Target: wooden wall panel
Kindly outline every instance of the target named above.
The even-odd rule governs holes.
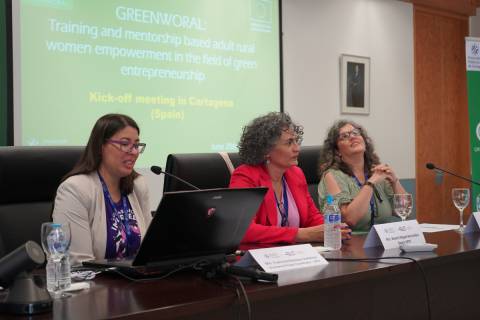
[[[415,5],[437,9],[466,16],[476,16],[476,7],[480,6],[480,0],[419,0],[401,0],[403,1],[412,3]]]
[[[458,223],[458,212],[451,202],[451,187],[469,187],[469,184],[456,178],[445,175],[442,184],[436,185],[434,172],[425,168],[426,162],[431,162],[438,166],[465,176],[470,177],[470,159],[467,94],[466,85],[465,54],[464,37],[468,35],[468,18],[444,13],[414,5],[414,48],[415,70],[415,117],[416,139],[416,170],[417,216],[420,222]],[[470,213],[470,206],[465,212]]]

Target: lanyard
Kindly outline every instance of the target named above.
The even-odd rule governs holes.
[[[371,227],[372,227],[374,223],[375,209],[375,204],[374,200],[375,190],[372,190],[372,195],[370,199],[371,220]],[[357,185],[358,185],[361,189],[362,185],[358,179],[354,174],[353,177]],[[365,181],[369,179],[368,174],[365,173]]]
[[[286,181],[284,176],[282,176],[282,182],[283,190],[282,194],[283,198],[283,210],[281,207],[281,203],[278,201],[276,193],[274,192],[276,203],[281,216],[281,225],[282,227],[287,226],[289,225],[288,218],[288,197],[286,187]]]
[[[130,236],[130,227],[128,222],[129,220],[127,216],[129,210],[127,202],[127,198],[126,196],[122,194],[121,198],[122,202],[122,207],[124,214],[122,219],[117,207],[113,201],[103,178],[98,171],[98,175],[102,184],[102,187],[105,198],[108,199],[109,204],[111,207],[113,215],[115,216],[117,220],[120,220],[128,237]],[[128,241],[127,240],[125,244],[128,248]]]

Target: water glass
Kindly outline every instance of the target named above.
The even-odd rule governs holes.
[[[406,219],[410,214],[412,210],[413,204],[413,199],[411,194],[394,194],[393,200],[394,210],[397,215],[403,220],[401,221],[405,221]]]
[[[463,214],[464,209],[468,206],[470,198],[470,190],[467,188],[453,188],[452,191],[452,199],[455,206],[459,211],[460,215],[460,225],[458,230],[456,230],[460,233],[464,233]]]
[[[476,212],[480,212],[480,193],[479,193],[476,198]]]
[[[70,245],[71,238],[70,223],[49,223],[43,223],[41,229],[41,240],[43,249],[45,252],[48,260],[46,268],[47,274],[47,289],[55,296],[60,296],[63,290],[70,286],[70,274],[68,250]]]

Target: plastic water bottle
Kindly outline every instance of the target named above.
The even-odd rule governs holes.
[[[69,255],[67,254],[62,257],[59,263],[58,268],[58,273],[56,267],[57,269],[56,263],[52,259],[48,259],[46,267],[47,290],[53,293],[60,292],[70,287],[71,283],[71,275],[70,268]],[[59,286],[55,285],[57,280],[58,285]]]
[[[42,240],[42,245],[45,240],[44,248],[47,253],[48,260],[47,261],[46,270],[47,290],[55,295],[70,287],[71,283],[71,279],[69,255],[70,235],[70,230],[69,225],[65,225],[52,223],[46,223],[45,226],[46,230],[42,230],[42,237],[46,238]]]
[[[327,205],[325,209],[324,216],[324,245],[334,250],[339,250],[342,244],[341,241],[341,214],[338,207],[335,203],[332,195],[327,195]]]

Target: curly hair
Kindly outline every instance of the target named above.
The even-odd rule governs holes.
[[[364,168],[368,168],[369,171],[371,167],[380,163],[379,157],[375,152],[373,142],[363,127],[356,123],[350,120],[340,120],[335,122],[331,128],[328,131],[327,137],[324,141],[324,143],[321,148],[319,160],[319,175],[321,178],[327,170],[331,168],[340,170],[345,173],[352,176],[353,174],[350,168],[342,159],[338,152],[338,148],[337,144],[339,136],[340,129],[346,125],[350,124],[350,125],[359,130],[365,142],[364,164]]]
[[[243,132],[238,145],[240,157],[243,163],[251,165],[257,165],[265,162],[265,158],[275,145],[284,131],[291,130],[295,133],[296,137],[301,140],[303,135],[303,127],[294,123],[288,114],[280,112],[271,112],[263,116],[258,117],[251,121],[248,125],[243,128]]]

